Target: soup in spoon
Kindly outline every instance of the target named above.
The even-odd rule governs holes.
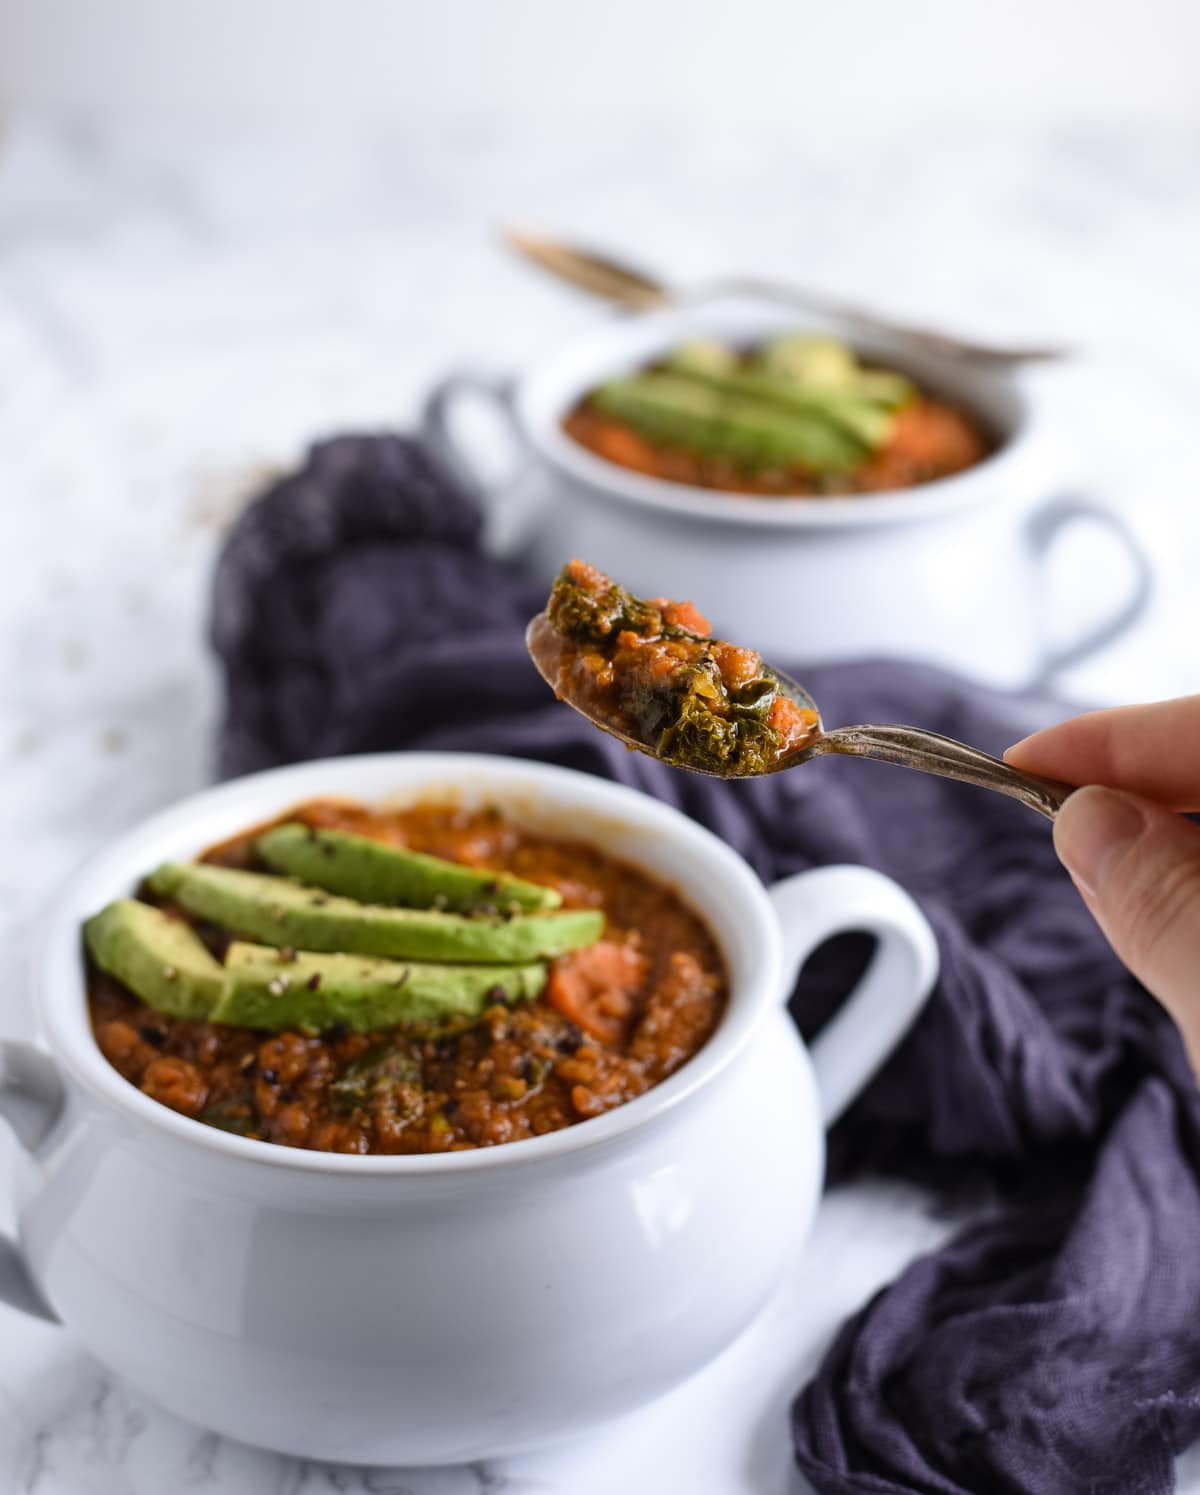
[[[873,759],[972,784],[1013,797],[1052,820],[1071,790],[1069,785],[1022,772],[983,751],[933,731],[892,722],[825,728],[814,700],[799,683],[751,649],[709,637],[709,624],[690,602],[640,599],[585,562],[573,561],[559,575],[545,609],[527,627],[526,641],[535,666],[561,699],[627,746],[679,767],[724,778],[749,777],[785,770],[829,754]]]
[[[562,698],[618,736],[668,763],[724,777],[762,773],[805,746],[821,730],[817,712],[791,698],[755,650],[712,638],[709,623],[690,602],[640,599],[585,561],[569,562],[554,585],[545,611],[532,621],[528,634],[529,649],[542,674]]]

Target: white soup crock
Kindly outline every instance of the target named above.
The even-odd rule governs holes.
[[[1150,594],[1150,569],[1138,540],[1118,515],[1091,499],[1059,493],[1062,459],[1038,380],[1026,370],[973,364],[880,336],[869,344],[835,317],[799,316],[793,308],[761,300],[721,298],[638,315],[608,318],[520,376],[457,372],[434,389],[426,405],[423,429],[436,450],[483,496],[492,546],[547,586],[568,558],[585,558],[640,594],[694,599],[720,632],[787,664],[885,656],[927,660],[1002,687],[1034,686],[1110,644],[1142,615]],[[993,453],[969,471],[907,490],[856,496],[793,499],[733,495],[655,478],[613,464],[576,443],[562,430],[562,418],[597,384],[635,369],[689,338],[714,337],[747,347],[797,325],[845,338],[871,361],[902,368],[927,388],[973,411],[996,441]],[[1099,613],[1077,637],[1053,640],[1049,556],[1074,528],[1101,525],[1128,552],[1130,584],[1124,595],[1096,599]],[[506,483],[479,478],[479,439],[466,440],[454,408],[474,396],[498,405],[525,459],[520,480]]]
[[[60,1319],[97,1358],[170,1411],[228,1436],[302,1456],[363,1463],[420,1464],[481,1459],[561,1437],[645,1403],[701,1368],[748,1325],[809,1229],[821,1185],[825,1127],[863,1086],[914,1019],[934,980],[937,950],[927,922],[901,888],[868,868],[832,867],[801,873],[767,891],[736,853],[680,813],[626,788],[571,771],[487,756],[373,755],[282,768],[209,789],[152,818],[87,863],[55,900],[33,968],[42,1044],[0,1044],[0,1110],[20,1139],[17,1240],[0,1242],[0,1295],[12,1305]],[[498,805],[525,825],[589,841],[673,884],[710,926],[726,958],[732,994],[713,1039],[668,1081],[626,1106],[557,1133],[495,1148],[436,1156],[337,1156],[253,1141],[201,1125],[149,1099],[108,1065],[94,1042],[87,1015],[79,923],[161,860],[183,858],[315,795],[404,802],[431,796]],[[861,984],[808,1050],[783,1006],[800,963],[828,935],[853,928],[878,935],[878,950]]]

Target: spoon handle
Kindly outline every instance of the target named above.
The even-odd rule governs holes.
[[[509,246],[542,269],[584,291],[640,312],[672,304],[701,302],[724,296],[749,296],[789,305],[808,314],[837,317],[856,328],[860,335],[894,337],[933,354],[999,367],[1061,359],[1068,351],[1062,347],[1043,346],[999,347],[961,338],[893,318],[857,305],[798,285],[756,277],[728,277],[678,291],[648,273],[611,256],[524,232],[510,231],[505,235]]]
[[[984,752],[937,733],[902,725],[883,724],[841,727],[825,733],[815,746],[815,753],[834,753],[873,759],[961,781],[1008,795],[1052,820],[1075,786],[1021,772]]]

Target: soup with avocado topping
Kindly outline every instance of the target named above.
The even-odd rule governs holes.
[[[709,623],[690,602],[639,598],[584,561],[574,560],[566,566],[552,588],[545,611],[532,620],[526,640],[537,665],[559,695],[590,718],[672,765],[723,777],[761,773],[807,744],[819,731],[818,713],[788,697],[757,651],[710,637]]]
[[[495,809],[468,810],[448,805],[376,808],[343,801],[314,801],[210,850],[193,863],[170,863],[149,872],[136,898],[116,899],[85,924],[91,1021],[98,1045],[113,1067],[151,1098],[208,1125],[267,1142],[345,1153],[428,1153],[495,1145],[557,1130],[621,1105],[665,1079],[704,1045],[725,1010],[726,978],[722,958],[704,924],[673,890],[591,846],[526,831]]]
[[[715,341],[692,341],[676,347],[655,364],[592,389],[563,420],[564,429],[577,442],[613,463],[665,480],[746,495],[786,497],[861,494],[908,488],[959,472],[984,459],[992,445],[979,423],[958,407],[921,390],[908,376],[891,369],[863,365],[850,347],[826,337],[793,332],[746,352]]]

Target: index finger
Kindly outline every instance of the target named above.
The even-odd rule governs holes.
[[[1200,810],[1200,696],[1189,696],[1149,705],[1114,708],[1084,714],[1039,732],[1014,745],[1003,756],[1015,767],[1076,785],[1099,784],[1131,791],[1180,811]]]

